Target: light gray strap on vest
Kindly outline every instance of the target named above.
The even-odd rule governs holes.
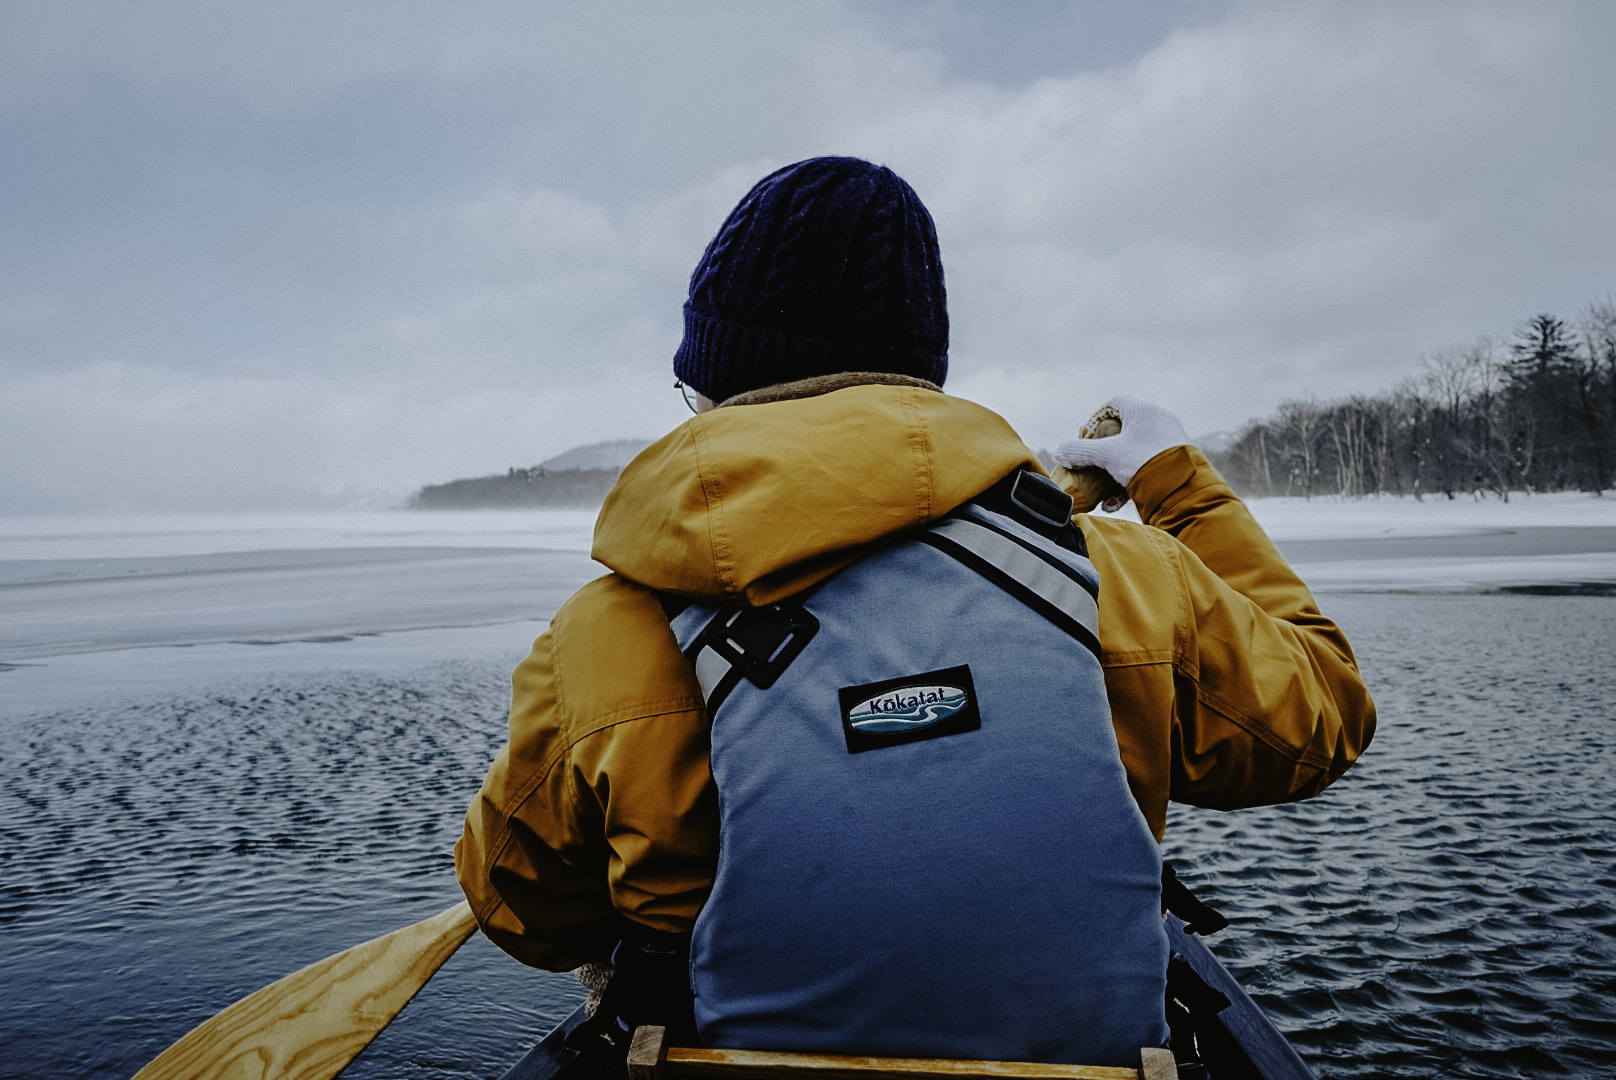
[[[711,705],[714,694],[733,668],[733,664],[710,647],[703,645],[698,649],[693,662],[696,676],[701,687],[704,699]]]
[[[916,537],[972,567],[1056,623],[1098,655],[1098,610],[1092,584],[1077,569],[1064,564],[1057,556],[1037,551],[1031,543],[968,517],[950,517]]]
[[[692,664],[704,699],[710,703],[715,692],[733,667],[731,661],[700,641],[699,636],[702,630],[713,618],[718,609],[705,605],[693,604],[673,619],[671,625],[676,639]]]

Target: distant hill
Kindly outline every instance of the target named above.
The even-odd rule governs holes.
[[[651,440],[621,439],[574,448],[530,468],[511,468],[504,474],[454,480],[443,484],[423,486],[408,502],[412,509],[553,508],[598,508],[624,466]]]
[[[621,470],[642,450],[648,445],[650,440],[638,439],[620,439],[591,444],[574,448],[541,463],[539,467],[551,471],[574,470]]]

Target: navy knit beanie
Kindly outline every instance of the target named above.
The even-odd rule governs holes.
[[[762,179],[730,213],[693,272],[684,311],[685,333],[673,363],[678,378],[715,402],[765,386],[817,376],[862,371],[912,375],[941,385],[946,377],[948,330],[944,281],[933,220],[913,189],[889,169],[852,157],[820,157],[787,166]]]

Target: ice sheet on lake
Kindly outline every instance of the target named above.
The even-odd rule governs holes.
[[[378,664],[420,664],[456,656],[482,656],[513,667],[541,626],[579,586],[604,571],[587,556],[594,515],[580,512],[399,513],[315,515],[197,515],[0,519],[0,712],[10,716],[120,693],[125,699],[176,687],[195,688],[285,669],[332,668],[370,669]]]
[[[1483,591],[1522,586],[1554,586],[1593,583],[1616,585],[1616,498],[1569,492],[1533,495],[1515,494],[1506,502],[1496,497],[1337,497],[1252,499],[1246,505],[1315,592],[1427,591],[1432,592]],[[1139,520],[1130,503],[1119,516]]]
[[[1581,554],[1479,559],[1449,558],[1358,560],[1295,564],[1297,570],[1315,593],[1368,592],[1471,592],[1547,588],[1608,587],[1616,591],[1616,551]]]
[[[344,637],[401,630],[486,624],[549,617],[578,587],[602,571],[582,553],[537,550],[441,547],[437,548],[339,548],[117,560],[34,560],[0,563],[0,662],[112,649],[228,642],[257,643]]]
[[[0,723],[40,713],[106,704],[118,706],[213,687],[238,687],[331,675],[338,672],[416,677],[436,665],[465,661],[490,663],[509,670],[518,663],[548,624],[542,620],[527,620],[480,626],[439,628],[357,636],[344,639],[296,640],[270,644],[229,643],[107,650],[0,665]]]
[[[137,558],[277,550],[367,547],[504,547],[589,552],[595,512],[580,510],[537,510],[429,512],[399,510],[372,512],[220,514],[124,514],[59,516],[0,516],[0,562],[15,560]]]

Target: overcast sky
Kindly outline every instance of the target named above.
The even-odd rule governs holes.
[[[1192,434],[1233,428],[1290,396],[1379,391],[1416,369],[1422,353],[1511,329],[1539,310],[1568,315],[1616,290],[1616,3],[1250,3],[1235,1],[947,3],[211,3],[0,2],[0,512],[395,504],[416,485],[534,463],[582,442],[662,434],[685,416],[670,369],[689,272],[730,206],[763,173],[804,156],[850,153],[889,165],[911,182],[937,218],[953,324],[949,389],[999,409],[1036,448],[1064,440],[1106,396],[1129,391],[1175,408]]]

